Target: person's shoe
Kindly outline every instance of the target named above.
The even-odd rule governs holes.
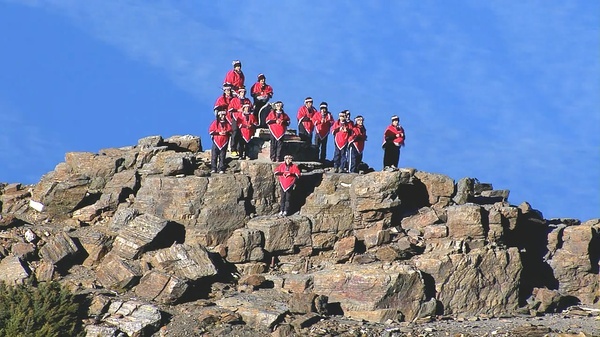
[[[231,151],[230,155],[232,156],[230,157],[238,157],[238,152],[236,151]]]
[[[218,172],[221,174],[223,174],[226,173],[222,170]]]
[[[287,214],[287,211],[284,211],[282,212],[281,213],[282,216],[287,216],[288,212]]]
[[[217,171],[215,170],[211,170],[211,173],[217,173]]]
[[[245,160],[248,158],[245,156],[240,157],[241,160]]]
[[[339,172],[339,168],[334,168],[334,173],[338,173]]]

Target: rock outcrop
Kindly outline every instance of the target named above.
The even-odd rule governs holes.
[[[370,322],[417,321],[440,316],[505,316],[524,310],[554,312],[567,302],[600,308],[600,220],[546,219],[526,202],[516,206],[508,202],[508,190],[496,190],[472,177],[455,181],[446,175],[409,169],[363,174],[333,174],[321,163],[299,162],[303,173],[294,192],[294,216],[276,216],[280,191],[272,173],[274,164],[262,159],[247,161],[231,160],[226,174],[209,174],[209,154],[203,151],[198,136],[151,137],[141,139],[136,146],[102,150],[98,153],[71,153],[36,185],[0,184],[0,280],[16,285],[33,276],[39,281],[57,280],[90,297],[89,317],[101,318],[86,326],[88,335],[114,336],[121,332],[131,336],[150,336],[166,322],[159,305],[174,307],[198,301],[212,301],[216,306],[199,324],[243,321],[268,330],[299,331],[332,314]]]

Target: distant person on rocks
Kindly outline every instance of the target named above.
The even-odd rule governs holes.
[[[310,97],[306,97],[304,101],[304,105],[299,108],[297,114],[298,126],[298,130],[299,136],[301,140],[309,143],[311,142],[314,128],[313,118],[318,112],[313,105],[313,99]]]
[[[281,195],[280,210],[279,215],[283,216],[287,216],[290,212],[290,203],[292,195],[292,190],[297,180],[301,174],[300,170],[297,165],[292,162],[293,158],[291,155],[285,155],[284,162],[277,166],[274,173],[279,178],[279,182],[281,187]]]
[[[245,82],[245,78],[244,74],[241,69],[243,64],[238,60],[234,60],[232,63],[233,69],[227,72],[226,77],[225,75],[224,83],[230,83],[234,94],[235,95],[240,87],[244,86]]]
[[[333,162],[334,166],[334,172],[348,172],[347,152],[348,148],[348,143],[349,139],[352,134],[352,128],[346,119],[346,111],[339,112],[339,119],[334,123],[331,131],[334,137],[334,145],[335,145]]]
[[[243,86],[238,89],[238,93],[237,97],[232,98],[228,107],[227,120],[231,123],[233,131],[231,142],[231,156],[235,157],[239,156],[238,150],[242,141],[241,142],[241,137],[237,123],[238,118],[242,115],[242,106],[247,104],[251,107],[251,100],[245,97],[246,92],[246,88]]]
[[[250,112],[250,104],[244,104],[242,108],[242,115],[238,118],[237,123],[242,139],[239,145],[238,150],[240,159],[244,160],[249,157],[250,142],[253,137],[258,126],[257,118]]]
[[[316,114],[313,115],[313,123],[315,126],[315,134],[314,143],[317,148],[319,161],[323,163],[326,159],[327,145],[327,141],[329,133],[330,133],[331,127],[334,122],[333,116],[331,114],[328,110],[328,104],[325,102],[321,102],[319,107],[320,111]]]
[[[290,119],[283,109],[283,104],[280,100],[273,104],[273,108],[267,117],[266,122],[270,131],[270,159],[274,162],[278,162],[283,160],[283,138],[290,123]]]
[[[223,174],[225,170],[225,163],[227,147],[232,131],[231,125],[225,118],[226,114],[226,110],[219,110],[217,114],[216,120],[212,122],[209,128],[209,133],[212,139],[211,158],[211,173],[215,173],[218,171]]]
[[[367,139],[367,134],[366,129],[364,125],[364,120],[363,116],[358,115],[355,119],[353,131],[350,137],[349,142],[348,151],[349,171],[355,173],[359,173],[359,165],[362,161],[365,142]]]
[[[395,115],[391,117],[392,123],[386,129],[384,133],[384,138],[382,146],[384,150],[384,157],[383,161],[384,169],[396,169],[398,166],[400,154],[400,147],[404,146],[405,137],[405,133],[403,128],[399,123],[399,117]]]
[[[229,105],[230,102],[233,97],[231,90],[231,84],[227,83],[224,83],[222,88],[223,90],[223,94],[217,98],[217,99],[214,106],[214,111],[215,117],[217,117],[217,113],[219,110],[225,111],[228,109]]]
[[[257,82],[252,85],[251,90],[251,95],[254,101],[254,108],[253,112],[254,116],[258,119],[260,109],[264,107],[273,96],[274,92],[272,87],[266,83],[266,79],[265,75],[261,73],[257,78]]]

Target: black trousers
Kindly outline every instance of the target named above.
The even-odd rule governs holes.
[[[270,160],[274,162],[283,161],[283,137],[281,137],[278,141],[271,133],[270,140]]]
[[[357,150],[355,146],[349,144],[348,149],[348,156],[349,168],[349,172],[358,173],[358,167],[362,160],[363,155]]]
[[[393,166],[398,167],[399,160],[400,154],[400,147],[395,145],[393,142],[386,142],[384,145],[384,156],[383,163],[384,167],[389,166]]]
[[[224,171],[225,169],[225,162],[227,149],[227,145],[226,145],[221,149],[218,148],[213,141],[211,151],[211,170],[217,171]]]
[[[248,156],[249,151],[250,147],[250,142],[246,142],[245,139],[241,138],[238,149],[239,156],[240,158],[244,158]]]
[[[312,137],[312,133],[309,133],[301,122],[298,125],[298,134],[300,138],[302,141],[310,143]]]
[[[326,158],[327,150],[327,142],[328,136],[326,136],[322,139],[321,140],[317,134],[315,134],[314,143],[315,146],[316,144],[318,155],[318,159],[320,162],[324,162]]]
[[[284,211],[289,213],[291,197],[292,197],[292,189],[294,188],[291,188],[286,191],[284,191],[282,187],[281,190],[281,194],[280,211]]]
[[[347,157],[348,145],[346,145],[341,149],[340,149],[334,144],[335,145],[334,154],[333,160],[334,168],[348,169],[348,159]]]

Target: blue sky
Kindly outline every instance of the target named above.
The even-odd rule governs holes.
[[[241,59],[249,86],[261,72],[275,89],[275,98],[284,102],[286,111],[294,116],[305,96],[312,96],[316,102],[327,101],[333,113],[346,109],[364,116],[369,135],[364,160],[378,170],[382,165],[381,136],[392,114],[398,114],[408,136],[399,166],[448,175],[453,178],[472,177],[511,191],[509,201],[516,205],[527,200],[547,218],[563,217],[584,219],[600,218],[600,2],[594,1],[268,1],[241,3],[237,1],[154,1],[0,0],[0,167],[0,182],[35,183],[64,159],[66,152],[79,151],[97,152],[104,148],[134,145],[138,139],[152,135],[200,135],[206,149],[210,143],[207,130],[224,75],[234,59]]]

